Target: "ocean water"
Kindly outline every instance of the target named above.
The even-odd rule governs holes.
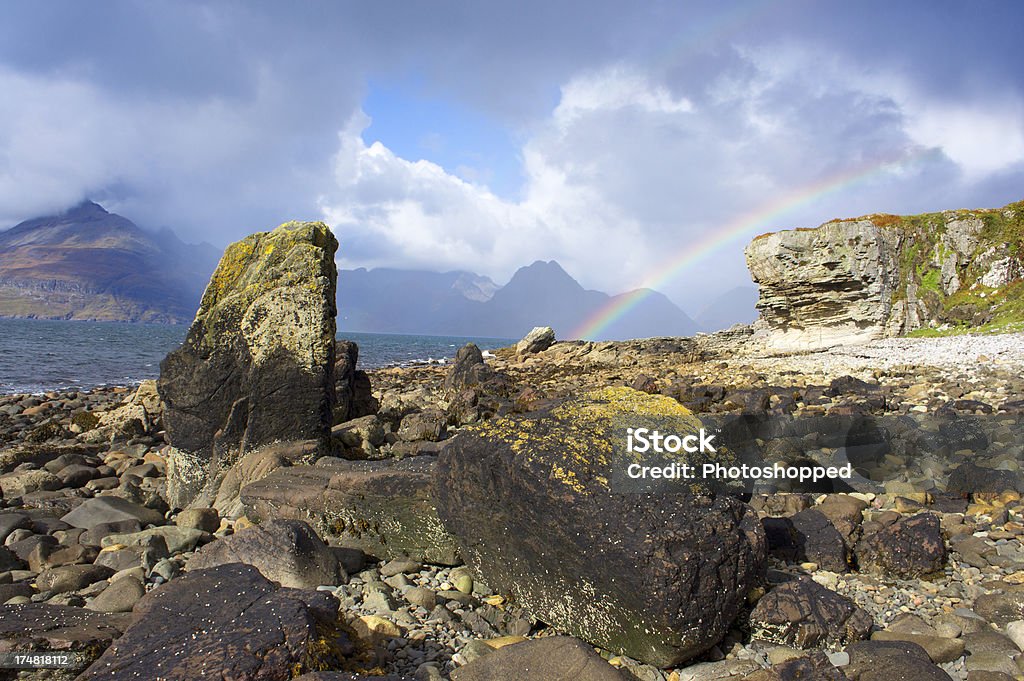
[[[158,376],[160,360],[183,341],[188,327],[160,325],[102,322],[0,319],[0,394],[40,392],[112,385],[129,385]],[[449,361],[463,344],[474,342],[483,350],[508,346],[516,341],[509,339],[357,333],[341,332],[338,337],[355,341],[360,346],[358,368],[373,368],[429,362],[441,363]]]

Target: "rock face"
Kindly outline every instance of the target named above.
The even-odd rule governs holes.
[[[747,265],[761,292],[758,306],[763,324],[774,333],[769,337],[773,345],[789,348],[813,348],[904,334],[921,328],[951,326],[1000,328],[1020,321],[1019,303],[1024,293],[1024,270],[1017,246],[1024,237],[1024,204],[1016,203],[997,210],[955,211],[914,216],[872,215],[857,219],[832,221],[814,229],[781,231],[756,238],[746,249]]]
[[[251,679],[286,679],[310,669],[324,668],[325,663],[336,663],[350,645],[335,629],[338,601],[324,592],[279,588],[250,566],[231,564],[185,575],[146,595],[133,609],[133,623],[107,651],[78,678],[85,680],[107,678],[171,678],[183,681],[214,678]]]
[[[753,510],[731,497],[695,495],[685,483],[659,493],[630,493],[612,488],[617,466],[613,453],[619,439],[625,442],[625,423],[644,423],[647,418],[675,424],[675,433],[683,434],[700,426],[696,418],[672,399],[614,387],[527,415],[493,420],[460,433],[441,453],[434,475],[438,512],[447,529],[458,538],[464,558],[493,590],[507,594],[540,619],[603,648],[659,666],[671,666],[701,653],[721,639],[739,612],[749,590],[759,582],[764,568],[765,540]]]
[[[338,243],[326,224],[291,222],[268,233],[257,233],[228,247],[205,292],[197,315],[182,346],[163,360],[158,388],[165,405],[164,424],[174,451],[168,461],[168,493],[174,505],[185,507],[205,487],[213,495],[221,472],[247,451],[278,440],[317,439],[327,446],[334,399],[336,251]]]
[[[431,474],[437,457],[424,455],[402,460],[352,461],[330,458],[321,459],[315,466],[297,466],[279,469],[262,480],[244,487],[240,496],[248,517],[261,521],[279,518],[304,520],[312,524],[322,537],[330,537],[333,544],[359,549],[381,558],[409,558],[423,562],[450,565],[459,563],[456,541],[443,527],[437,514],[431,488]]]

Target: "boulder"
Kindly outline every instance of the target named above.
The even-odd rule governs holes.
[[[925,650],[916,644],[902,641],[860,641],[845,648],[850,658],[850,664],[844,667],[844,671],[851,681],[951,681],[951,677],[939,667],[932,663]]]
[[[82,681],[113,678],[165,678],[185,681],[220,678],[248,681],[258,679],[289,679],[311,669],[336,668],[351,649],[350,643],[336,628],[338,601],[325,592],[280,588],[250,566],[233,564],[188,573],[147,594],[134,606],[132,626],[78,678]]]
[[[550,327],[546,326],[542,327],[538,326],[533,328],[526,336],[517,343],[516,348],[516,354],[521,356],[541,352],[549,348],[555,341],[555,331]]]
[[[696,432],[701,422],[672,398],[644,394],[627,388],[608,388],[537,412],[488,421],[461,431],[441,453],[434,477],[438,512],[446,528],[458,538],[464,559],[497,593],[507,594],[539,619],[602,648],[662,667],[672,666],[702,653],[720,640],[744,606],[749,590],[761,581],[765,562],[765,540],[754,511],[733,497],[704,494],[699,485],[670,480],[658,491],[620,487],[629,458],[624,455],[627,427],[652,425],[681,436]],[[698,462],[680,455],[678,462]]]
[[[240,498],[241,490],[247,485],[263,479],[279,468],[292,465],[293,462],[308,460],[316,455],[319,444],[315,441],[308,441],[276,443],[246,454],[226,472],[219,486],[211,505],[224,518],[238,518],[244,511]]]
[[[206,289],[199,310],[182,346],[162,361],[158,389],[164,404],[163,422],[173,449],[168,459],[168,493],[171,505],[184,508],[244,453],[279,440],[316,439],[326,453],[334,403],[336,239],[324,223],[287,222],[271,232],[254,234],[228,247]],[[208,497],[216,492],[207,488]]]
[[[163,514],[157,511],[116,496],[101,496],[86,500],[70,512],[64,515],[61,520],[72,526],[91,530],[97,526],[126,521],[137,521],[140,525],[155,524],[160,524],[164,522]]]
[[[625,681],[628,677],[602,659],[591,647],[574,638],[563,636],[551,636],[509,645],[483,656],[452,672],[452,681],[503,681],[514,678],[523,681],[577,681],[583,679],[590,681]]]
[[[335,346],[335,363],[334,367],[335,395],[332,424],[341,423],[350,419],[350,415],[354,399],[356,366],[358,359],[358,346],[355,342],[346,340],[337,340]]]
[[[848,570],[847,548],[843,537],[826,516],[816,509],[805,509],[788,518],[767,518],[763,519],[770,552],[788,562],[815,562],[823,569],[837,572],[844,572]]]
[[[847,598],[828,589],[807,578],[800,578],[775,587],[760,599],[750,615],[751,637],[765,641],[801,648],[842,645],[865,639],[871,630],[872,620],[870,615]]]
[[[437,514],[431,488],[431,474],[436,461],[436,456],[425,455],[409,459],[374,461],[349,461],[331,458],[320,459],[315,466],[297,466],[279,469],[262,480],[244,487],[240,496],[248,518],[259,521],[287,518],[309,521],[321,536],[330,538],[332,544],[359,549],[378,558],[408,558],[422,562],[449,565],[459,564],[458,550],[455,540],[444,528]]]
[[[469,343],[458,350],[454,361],[445,378],[444,385],[445,389],[451,393],[455,394],[465,389],[480,386],[495,378],[496,372],[485,363],[481,350],[475,344]]]
[[[331,549],[321,540],[307,523],[296,520],[271,520],[243,530],[205,546],[195,553],[186,564],[186,569],[192,571],[210,568],[229,563],[241,563],[254,566],[266,577],[286,587],[315,589],[319,585],[337,585],[347,581],[347,576]]]
[[[946,560],[946,550],[938,516],[931,513],[922,513],[901,520],[864,536],[857,545],[856,556],[861,570],[899,577],[918,577],[943,570]]]

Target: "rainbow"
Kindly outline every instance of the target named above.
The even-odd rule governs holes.
[[[693,264],[715,253],[738,238],[749,235],[799,208],[892,170],[898,169],[929,150],[922,150],[894,159],[886,159],[852,167],[793,190],[733,219],[718,229],[710,231],[702,239],[663,261],[633,290],[615,298],[582,322],[568,337],[574,339],[593,339],[599,336],[607,327],[630,311],[657,289],[661,288]]]

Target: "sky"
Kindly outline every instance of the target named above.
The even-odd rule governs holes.
[[[741,2],[418,2],[68,1],[3,0],[0,51],[0,228],[92,199],[148,228],[172,227],[184,240],[222,245],[291,219],[325,220],[340,238],[339,266],[474,271],[503,284],[517,268],[539,259],[556,260],[583,285],[611,293],[654,285],[692,314],[722,291],[749,283],[742,248],[759,232],[816,225],[837,217],[1001,206],[1024,197],[1024,4],[1013,0],[874,2],[785,0]]]

